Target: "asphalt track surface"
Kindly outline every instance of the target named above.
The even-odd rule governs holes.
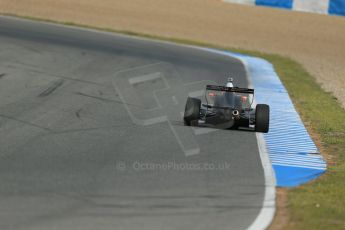
[[[0,17],[0,229],[207,229],[245,229],[255,220],[261,209],[265,191],[263,171],[254,132],[184,127],[181,117],[187,94],[198,95],[206,83],[223,84],[230,73],[235,79],[235,83],[244,87],[248,85],[244,66],[238,60],[182,46],[146,40],[22,20]]]

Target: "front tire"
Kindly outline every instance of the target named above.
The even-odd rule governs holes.
[[[200,114],[201,101],[200,99],[188,97],[187,100],[185,108],[184,117],[184,121],[187,126],[197,126]]]
[[[270,114],[269,106],[266,104],[259,104],[256,106],[255,117],[255,130],[256,132],[260,132],[267,133],[269,130],[269,112]]]

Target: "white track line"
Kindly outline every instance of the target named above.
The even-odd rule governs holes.
[[[275,177],[269,157],[267,149],[264,138],[262,133],[256,133],[256,137],[258,142],[258,146],[261,160],[264,171],[265,179],[265,194],[264,198],[263,205],[259,214],[255,220],[248,228],[248,230],[255,230],[266,229],[271,223],[273,219],[275,212]]]

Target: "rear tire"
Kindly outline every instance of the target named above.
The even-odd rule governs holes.
[[[259,104],[256,106],[255,117],[255,130],[256,132],[260,132],[267,133],[269,130],[269,106],[266,104]]]
[[[200,114],[201,101],[200,99],[188,97],[187,100],[185,108],[184,117],[184,121],[187,126],[197,126]]]

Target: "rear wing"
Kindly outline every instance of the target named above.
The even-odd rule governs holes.
[[[220,86],[214,85],[207,85],[206,88],[206,90],[220,91],[229,92],[246,93],[249,94],[254,94],[254,89],[245,88],[233,87]]]

